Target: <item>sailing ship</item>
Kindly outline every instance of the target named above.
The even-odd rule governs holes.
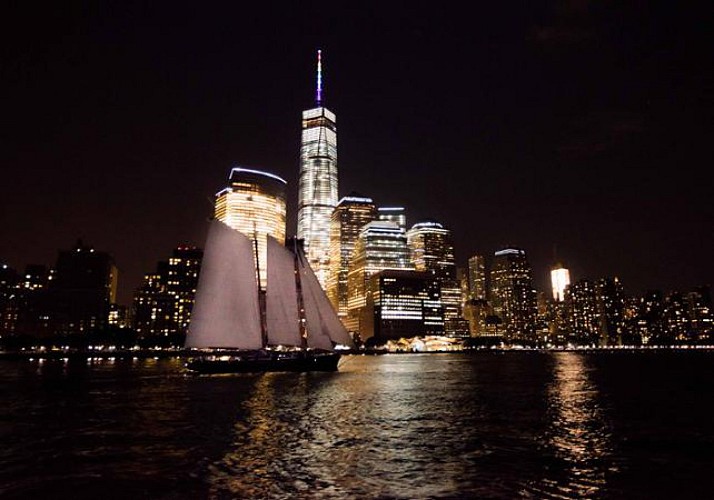
[[[210,223],[193,311],[186,342],[186,348],[196,349],[197,355],[189,360],[186,366],[189,370],[200,373],[228,373],[282,371],[300,372],[307,371],[336,371],[341,356],[336,347],[350,348],[353,344],[351,337],[339,319],[306,258],[301,244],[294,239],[287,248],[268,235],[266,265],[267,279],[265,290],[261,290],[256,241],[215,219]]]

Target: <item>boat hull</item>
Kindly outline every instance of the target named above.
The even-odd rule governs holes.
[[[203,374],[243,373],[280,372],[309,372],[313,371],[330,372],[337,371],[341,355],[337,353],[330,353],[308,354],[301,353],[296,355],[282,355],[266,357],[256,357],[236,356],[229,359],[221,359],[214,357],[201,357],[190,359],[185,367],[192,372]]]

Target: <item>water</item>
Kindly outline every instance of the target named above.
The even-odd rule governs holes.
[[[425,354],[345,357],[338,373],[277,374],[198,377],[182,373],[182,359],[84,362],[0,362],[0,497],[5,498],[387,498],[711,498],[714,436],[710,406],[714,392],[714,352],[554,353],[523,352],[489,353],[468,354]]]

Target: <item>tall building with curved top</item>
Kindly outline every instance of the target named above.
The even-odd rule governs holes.
[[[297,237],[303,239],[306,256],[320,283],[325,288],[329,266],[330,234],[330,220],[338,199],[337,142],[336,115],[322,105],[322,82],[321,51],[318,50],[316,107],[302,112],[302,130],[298,194]]]
[[[275,175],[262,171],[240,167],[232,168],[229,178],[230,185],[216,194],[214,217],[257,242],[258,250],[258,264],[261,286],[264,290],[267,283],[266,263],[267,259],[267,234],[284,244],[286,234],[286,200],[285,195],[286,181]]]

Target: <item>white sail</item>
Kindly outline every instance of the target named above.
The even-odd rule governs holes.
[[[274,345],[301,346],[295,271],[295,255],[269,235],[267,241],[267,279],[266,302],[266,319],[268,343]]]
[[[208,237],[205,246],[195,301],[185,346],[195,348],[221,348],[258,349],[262,348],[261,324],[253,243],[249,238],[217,220],[213,220],[210,225]]]
[[[333,343],[351,346],[353,341],[339,319],[313,271],[305,259],[300,258],[301,283],[306,321],[307,336],[308,346],[312,348],[332,350]]]

